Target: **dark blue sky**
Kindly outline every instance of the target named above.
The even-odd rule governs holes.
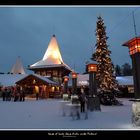
[[[55,34],[59,44],[61,53],[63,58],[64,62],[73,68],[79,72],[84,72],[85,68],[85,62],[90,59],[92,52],[95,51],[96,36],[95,35],[97,16],[100,15],[103,17],[106,27],[107,36],[109,37],[108,42],[109,48],[112,52],[111,57],[114,65],[118,64],[121,65],[127,62],[131,64],[131,60],[127,48],[122,46],[123,43],[135,36],[133,22],[132,13],[135,9],[135,17],[137,28],[137,32],[139,36],[140,30],[140,17],[139,19],[140,11],[140,7],[117,7],[113,6],[107,7],[96,7],[98,6],[92,7],[67,7],[44,7],[21,7],[18,6],[14,7],[0,7],[0,72],[7,72],[11,70],[12,66],[16,61],[17,57],[20,56],[25,69],[27,66],[36,62],[42,58],[47,48],[49,42],[53,34]]]

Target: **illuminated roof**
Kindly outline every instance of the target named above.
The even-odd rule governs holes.
[[[41,60],[37,62],[32,65],[30,65],[31,70],[33,68],[41,68],[50,67],[61,66],[65,67],[70,70],[71,70],[71,68],[63,62],[63,61],[60,51],[59,46],[56,39],[55,35],[53,35],[53,36],[44,55],[42,60]]]
[[[138,41],[140,41],[140,37],[137,37],[133,38],[121,45],[129,47],[132,45],[133,45],[134,42],[136,45],[137,42],[136,41],[140,42]]]
[[[15,86],[17,82],[18,82],[30,76],[37,77],[37,78],[42,80],[47,83],[53,85],[58,85],[58,83],[51,80],[47,77],[42,76],[35,74],[0,74],[0,83],[1,85],[6,87],[9,86]]]
[[[20,57],[18,57],[15,64],[13,66],[11,70],[11,73],[16,74],[20,74],[18,73],[22,74],[26,74],[25,73],[22,63],[20,59]]]

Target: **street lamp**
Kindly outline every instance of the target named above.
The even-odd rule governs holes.
[[[127,46],[129,49],[129,53],[131,57],[132,61],[133,73],[134,83],[134,87],[135,99],[140,99],[140,37],[136,37],[132,39],[123,44],[123,46]]]
[[[98,62],[94,61],[93,62],[88,64],[89,80],[89,88],[90,96],[93,97],[93,93],[95,96],[97,94],[96,81],[96,77],[97,67],[97,63]]]
[[[88,107],[90,110],[91,111],[96,110],[96,111],[100,110],[99,111],[101,110],[100,105],[100,101],[98,96],[97,95],[96,77],[97,67],[97,63],[96,61],[92,61],[92,63],[90,63],[86,66],[88,66],[89,78],[89,95],[90,95],[88,99]]]
[[[69,77],[67,76],[62,77],[64,78],[64,93],[67,93],[68,87],[68,85]]]
[[[72,76],[72,84],[73,94],[77,94],[77,73],[73,71],[71,74]]]
[[[132,105],[132,124],[135,126],[140,126],[140,114],[139,116],[140,112],[140,37],[136,37],[124,43],[123,46],[127,46],[129,49],[129,53],[131,57],[132,61],[133,72],[134,86],[134,95],[135,99],[131,101],[134,101]]]
[[[88,72],[93,72],[94,73],[95,72],[96,74],[97,70],[97,62],[95,60],[93,63],[89,63],[88,66]]]

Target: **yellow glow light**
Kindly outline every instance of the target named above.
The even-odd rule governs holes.
[[[88,67],[88,72],[97,72],[97,64],[89,64]]]
[[[58,54],[57,51],[54,51],[52,55],[53,57],[53,58],[57,59],[58,58]]]
[[[36,82],[35,78],[33,81],[33,84],[37,83]]]
[[[39,87],[37,86],[35,86],[35,93],[39,93]]]
[[[77,73],[76,72],[72,72],[72,78],[77,78]]]
[[[55,89],[55,88],[56,87],[52,87],[51,89],[53,93]]]

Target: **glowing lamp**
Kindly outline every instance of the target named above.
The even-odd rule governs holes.
[[[127,46],[129,49],[129,54],[132,55],[136,53],[140,52],[140,37],[136,37],[124,43],[123,46]]]
[[[121,45],[126,46],[129,48],[129,53],[131,57],[132,61],[133,72],[134,86],[134,94],[136,99],[140,99],[140,37],[135,37],[123,44]]]
[[[72,72],[72,77],[73,79],[77,78],[77,73],[76,72]]]
[[[69,77],[68,76],[64,76],[64,82],[68,82],[69,81]]]
[[[97,72],[97,62],[94,61],[93,63],[89,63],[88,66],[88,72]]]
[[[36,82],[35,78],[33,81],[33,84],[37,83]]]

